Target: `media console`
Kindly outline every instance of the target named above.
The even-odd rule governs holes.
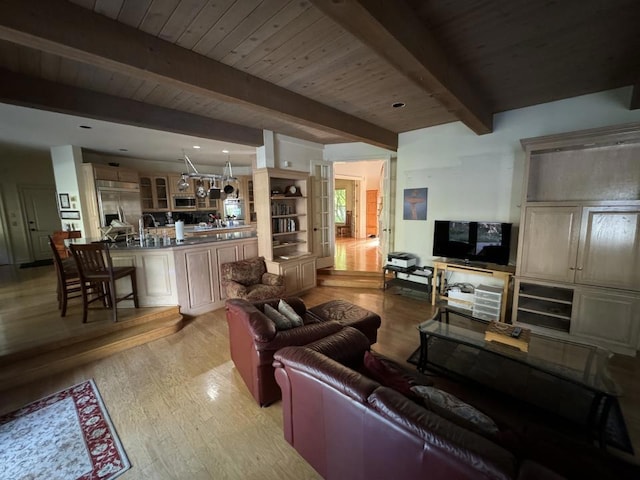
[[[500,322],[506,322],[507,303],[509,290],[511,279],[515,272],[515,267],[492,264],[483,264],[471,263],[460,260],[438,259],[434,261],[433,280],[433,285],[431,303],[435,306],[438,300],[448,301],[448,297],[444,293],[445,284],[444,279],[447,272],[456,272],[495,278],[502,281],[502,291],[500,309]],[[457,303],[463,300],[456,299]]]
[[[410,289],[414,291],[430,294],[432,290],[432,282],[433,272],[429,267],[419,268],[413,266],[404,268],[389,264],[383,267],[382,276],[383,274],[383,290],[396,286]],[[389,279],[387,277],[388,272],[393,272],[393,278]]]

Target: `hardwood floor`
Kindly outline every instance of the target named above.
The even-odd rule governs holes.
[[[334,269],[338,270],[357,271],[380,272],[382,268],[381,258],[378,252],[379,238],[374,238],[358,239],[350,237],[337,237],[335,242]]]
[[[124,480],[144,478],[163,479],[199,479],[222,478],[265,479],[315,479],[320,477],[283,439],[281,406],[279,402],[267,408],[261,408],[256,405],[230,360],[227,327],[224,308],[192,319],[181,331],[172,335],[16,388],[0,392],[0,414],[11,411],[27,403],[89,378],[94,379],[134,468],[119,477]],[[417,324],[432,314],[432,307],[427,301],[373,289],[318,287],[303,295],[305,303],[313,305],[337,298],[342,298],[379,313],[383,320],[375,350],[403,363],[418,345]],[[625,390],[621,403],[636,451],[640,451],[640,359],[615,356],[611,366],[612,372]],[[19,319],[21,309],[35,317],[37,311],[52,318],[57,314],[54,295],[48,305],[44,298],[38,305],[25,304],[23,299],[30,298],[25,287],[6,295],[7,281],[0,283],[0,304],[3,312],[8,299],[13,317]],[[48,275],[22,271],[30,288],[39,288]],[[4,316],[0,314],[1,337],[14,338],[1,323]]]

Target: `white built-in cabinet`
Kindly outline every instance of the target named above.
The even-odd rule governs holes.
[[[639,348],[640,336],[640,124],[525,140],[521,141],[527,151],[513,311],[513,317],[517,323],[543,333],[597,343],[621,353],[633,353]]]

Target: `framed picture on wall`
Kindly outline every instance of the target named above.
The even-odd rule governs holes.
[[[69,194],[65,193],[60,193],[59,196],[60,208],[63,209],[67,209],[71,208],[70,202],[70,198]]]
[[[427,198],[428,188],[413,188],[404,190],[404,197],[403,219],[406,220],[427,220]]]
[[[79,220],[80,218],[80,212],[78,211],[73,211],[69,210],[67,211],[61,211],[60,214],[60,218],[63,219],[72,219]]]

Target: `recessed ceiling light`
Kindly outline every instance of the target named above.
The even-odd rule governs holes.
[[[402,108],[406,106],[407,105],[403,102],[396,102],[391,105],[394,108]]]
[[[223,148],[222,153],[229,153],[229,150],[225,149],[224,150]]]
[[[87,125],[80,125],[79,128],[88,129],[92,129],[92,127]]]
[[[202,148],[198,145],[194,145],[193,148],[195,149],[199,149]]]

